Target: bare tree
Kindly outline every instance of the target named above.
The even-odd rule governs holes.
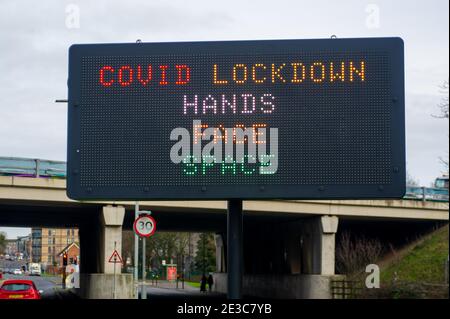
[[[183,258],[187,253],[189,242],[189,233],[184,232],[180,232],[175,234],[176,238],[175,243],[175,250],[177,257],[179,257]]]
[[[420,186],[418,181],[407,171],[406,174],[406,185],[409,186],[416,187]]]
[[[449,82],[447,79],[440,87],[440,93],[444,95],[442,99],[441,103],[437,104],[440,110],[440,114],[431,116],[438,118],[449,119]]]
[[[444,95],[443,96],[441,103],[437,104],[440,111],[438,115],[432,115],[433,117],[443,119],[449,119],[449,82],[447,79],[440,87],[440,93]],[[446,158],[440,157],[439,159],[443,166],[444,166],[445,172],[449,173],[449,163],[448,154]]]
[[[151,261],[150,265],[151,267],[159,265],[163,259],[169,261],[173,258],[174,262],[179,262],[181,267],[183,257],[188,255],[189,233],[169,232],[158,232],[146,240],[146,250],[147,258]],[[134,263],[133,253],[134,251],[134,231],[124,230],[122,234],[122,252],[124,259],[130,258],[133,265]]]
[[[154,235],[148,239],[146,248],[148,257],[155,259],[154,265],[159,264],[163,260],[171,261],[172,258],[174,262],[182,263],[180,265],[184,262],[183,261],[184,256],[187,256],[187,252],[189,243],[189,233],[183,232],[159,232]]]
[[[373,239],[369,239],[363,236],[359,237],[353,237],[349,232],[345,232],[341,235],[336,252],[336,266],[338,273],[345,274],[350,277],[357,277],[360,273],[365,271],[365,267],[370,264],[376,263],[380,258],[383,252],[382,244],[377,240]]]

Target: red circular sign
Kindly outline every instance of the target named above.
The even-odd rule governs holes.
[[[143,214],[138,217],[134,222],[133,227],[136,234],[142,237],[149,237],[153,235],[155,233],[156,229],[156,222],[154,218],[147,214]]]

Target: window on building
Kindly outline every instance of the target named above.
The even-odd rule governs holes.
[[[42,237],[42,229],[32,229],[32,240],[34,240]]]

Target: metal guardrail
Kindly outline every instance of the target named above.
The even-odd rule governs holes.
[[[0,157],[0,175],[7,176],[20,176],[42,178],[66,178],[66,162],[40,159],[34,159],[15,157]],[[418,187],[407,187],[405,198],[406,199],[428,201],[449,201],[449,189]]]
[[[13,176],[38,177],[49,177],[66,178],[66,163],[62,161],[58,161],[38,159],[33,159],[14,157],[0,157],[0,175]]]
[[[419,187],[407,187],[405,196],[403,197],[406,199],[416,199],[424,201],[430,201],[428,200],[435,201],[449,201],[449,193],[448,189],[435,188]]]

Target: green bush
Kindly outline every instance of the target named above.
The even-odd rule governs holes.
[[[357,297],[361,299],[449,299],[449,294],[448,285],[442,284],[429,284],[413,282],[399,282],[376,289],[363,289]]]

